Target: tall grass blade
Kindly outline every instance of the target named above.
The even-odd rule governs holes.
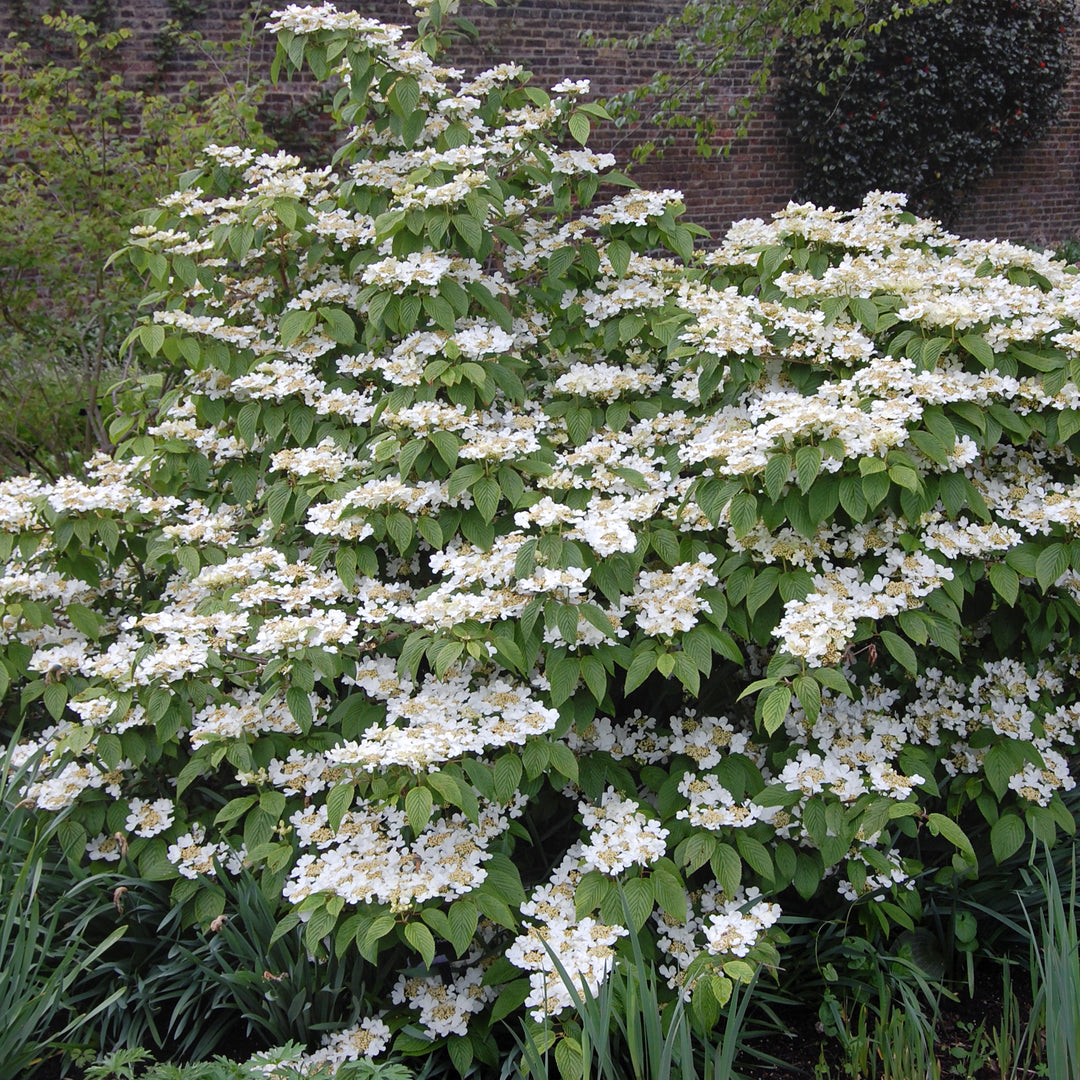
[[[1055,864],[1047,851],[1045,873],[1033,867],[1033,872],[1045,893],[1046,909],[1040,915],[1039,933],[1037,937],[1028,916],[1033,948],[1031,966],[1034,1000],[1031,1013],[1031,1023],[1036,1024],[1041,1020],[1045,1034],[1045,1061],[1050,1077],[1080,1077],[1080,954],[1076,910],[1076,862],[1072,860],[1068,902],[1064,898]],[[1029,1030],[1029,1052],[1035,1039]]]

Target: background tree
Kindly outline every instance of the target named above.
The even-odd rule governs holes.
[[[834,26],[783,51],[779,70],[784,78],[783,100],[791,116],[793,133],[801,145],[806,177],[796,197],[846,207],[856,205],[872,189],[904,191],[920,209],[948,218],[955,210],[965,188],[991,173],[995,164],[1010,151],[1041,138],[1060,111],[1071,64],[1070,43],[1076,5],[1066,0],[956,0],[948,5],[934,5],[888,22],[877,35],[867,35],[858,57],[851,57],[845,36]],[[883,18],[891,6],[879,2],[868,9],[867,19]]]
[[[646,34],[630,38],[589,36],[590,44],[637,50],[658,45],[672,48],[681,74],[674,73],[669,65],[645,82],[604,102],[619,127],[645,120],[663,132],[659,139],[639,143],[634,152],[639,159],[672,143],[680,131],[692,131],[699,152],[706,156],[728,149],[732,141],[744,136],[756,105],[769,86],[782,50],[810,45],[824,33],[834,44],[832,58],[839,76],[861,58],[866,41],[899,15],[943,0],[916,0],[907,4],[878,5],[873,11],[865,0],[719,0],[708,4],[691,1]],[[734,104],[720,106],[714,81],[740,59],[752,57],[757,65],[745,94]]]
[[[0,115],[4,116],[0,157],[0,362],[6,375],[0,393],[5,419],[0,428],[0,470],[35,470],[54,475],[70,469],[91,450],[110,444],[98,400],[103,386],[123,377],[119,346],[130,326],[143,285],[133,274],[107,269],[108,257],[125,243],[136,212],[164,193],[171,178],[188,165],[208,142],[268,144],[254,113],[264,83],[234,81],[221,69],[200,87],[193,82],[171,97],[126,79],[120,48],[131,33],[122,29],[104,30],[85,18],[63,15],[44,17],[44,31],[52,37],[48,55],[27,40],[12,40],[0,54]]]

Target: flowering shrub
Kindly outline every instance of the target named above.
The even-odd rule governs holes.
[[[906,192],[920,207],[939,216],[953,213],[963,188],[988,175],[1006,153],[1043,137],[1060,111],[1071,64],[1070,40],[1076,17],[1074,4],[1060,0],[955,0],[947,4],[933,4],[880,24],[864,35],[861,58],[853,60],[847,28],[835,27],[783,54],[784,95],[802,151],[804,178],[799,197],[847,206],[857,205],[868,190],[882,187]],[[888,14],[892,4],[870,5],[871,19]]]
[[[128,255],[154,281],[153,311],[132,338],[179,374],[154,423],[93,463],[90,481],[19,479],[2,484],[4,680],[19,695],[27,727],[18,757],[44,756],[28,798],[45,812],[71,807],[63,835],[71,857],[131,862],[146,879],[174,880],[173,897],[202,926],[228,914],[216,876],[248,866],[282,905],[278,934],[301,934],[314,956],[357,954],[386,989],[317,1053],[319,1062],[444,1046],[460,1072],[497,1054],[488,1029],[520,1008],[536,1021],[557,1016],[569,999],[554,964],[595,989],[635,933],[648,941],[669,984],[708,1023],[739,981],[776,962],[782,908],[838,896],[883,933],[918,920],[921,872],[962,875],[1074,823],[1062,804],[1080,709],[1076,699],[1080,496],[1071,446],[1080,427],[1080,277],[1054,258],[1002,243],[962,240],[904,211],[902,196],[873,194],[852,214],[795,204],[772,220],[740,222],[714,252],[696,253],[677,193],[630,189],[609,158],[584,149],[595,107],[570,80],[545,93],[511,64],[469,78],[438,64],[436,4],[420,13],[419,36],[326,6],[278,12],[279,64],[338,81],[334,108],[351,131],[332,165],[310,170],[293,157],[214,145],[136,232]]]

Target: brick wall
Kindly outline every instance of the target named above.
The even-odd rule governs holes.
[[[643,80],[659,67],[672,66],[672,56],[663,50],[637,54],[581,46],[579,32],[587,27],[602,33],[637,33],[651,26],[664,12],[678,9],[683,0],[500,0],[497,8],[469,4],[466,12],[480,28],[480,41],[455,48],[453,63],[475,70],[503,60],[516,60],[531,68],[539,85],[549,86],[566,77],[590,77],[597,95],[609,94]],[[1066,111],[1047,139],[1012,158],[971,191],[967,206],[952,227],[963,234],[1049,244],[1080,237],[1080,61],[1066,94]],[[749,135],[735,144],[728,155],[704,159],[696,155],[691,134],[683,134],[663,156],[633,170],[635,178],[646,187],[679,187],[684,193],[690,217],[719,236],[735,218],[766,215],[786,204],[799,179],[797,148],[785,136],[785,126],[767,97],[750,125]],[[161,62],[154,59],[156,33],[182,9],[176,0],[68,0],[65,9],[86,13],[96,6],[136,33],[125,54],[126,71],[133,79],[161,72]],[[191,27],[212,40],[232,40],[250,0],[204,0],[205,11],[191,20]],[[56,0],[0,0],[0,37],[19,23],[61,6]],[[751,67],[737,67],[711,87],[713,115],[726,116],[729,105],[741,99]],[[635,142],[655,134],[647,129],[600,132],[594,142],[596,149],[612,149],[626,163]],[[394,0],[338,0],[339,7],[407,23],[408,11]],[[166,85],[178,85],[197,75],[196,57],[180,53],[165,68]],[[268,109],[286,113],[303,100],[304,88],[295,84],[278,87],[268,97]],[[256,70],[268,70],[273,47],[267,35],[255,51]]]

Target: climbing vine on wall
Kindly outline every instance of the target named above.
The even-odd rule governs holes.
[[[881,26],[854,58],[837,33],[829,30],[789,51],[783,57],[784,102],[791,119],[792,131],[802,146],[804,178],[798,197],[850,208],[872,189],[904,190],[920,208],[944,217],[955,213],[963,189],[987,175],[1008,151],[1041,138],[1060,111],[1071,62],[1069,42],[1076,11],[1072,0],[956,0],[949,4],[928,6]],[[878,3],[868,10],[869,21],[890,5]]]
[[[168,0],[169,18],[154,35],[152,52],[157,79],[161,80],[170,64],[174,61],[179,52],[184,37],[192,28],[196,20],[207,12],[208,6],[207,0]]]

